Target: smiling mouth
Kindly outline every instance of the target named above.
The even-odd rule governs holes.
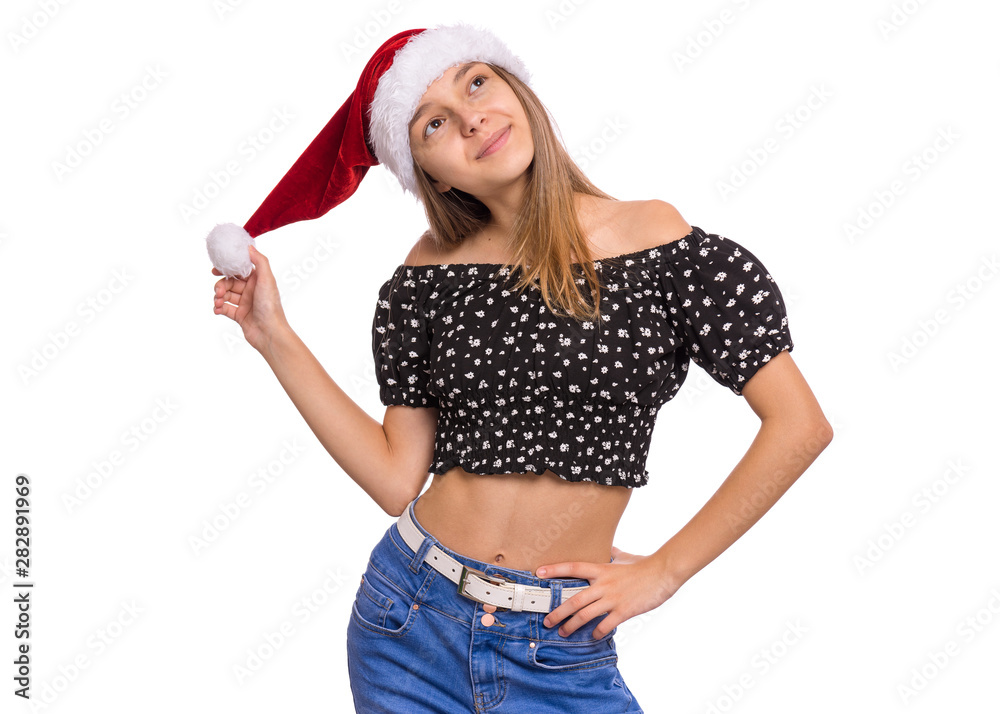
[[[511,128],[509,126],[500,132],[477,157],[477,159],[482,158],[496,152],[505,144]]]

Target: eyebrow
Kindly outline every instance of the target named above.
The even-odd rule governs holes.
[[[458,72],[455,75],[453,79],[453,85],[457,85],[473,66],[478,63],[475,60],[462,65]],[[424,103],[418,107],[408,126],[408,131],[412,130],[413,125],[415,124],[422,114],[430,105],[430,103]]]

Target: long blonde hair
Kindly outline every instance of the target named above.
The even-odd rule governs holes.
[[[509,85],[523,106],[530,127],[535,148],[534,158],[528,168],[528,181],[523,202],[512,228],[514,253],[511,261],[504,264],[504,268],[520,267],[522,274],[514,289],[520,291],[537,282],[542,297],[549,311],[582,320],[600,320],[600,283],[577,212],[574,197],[576,193],[616,200],[595,186],[583,173],[569,155],[556,135],[553,122],[547,110],[534,92],[518,78],[501,68],[487,63],[490,68]],[[472,195],[455,188],[441,194],[434,188],[428,174],[413,161],[419,191],[429,223],[431,240],[440,248],[455,248],[469,235],[484,228],[489,221],[490,213],[486,206]],[[588,292],[584,293],[576,283],[570,260],[571,251],[580,259]]]

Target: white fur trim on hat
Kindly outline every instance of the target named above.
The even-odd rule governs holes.
[[[395,55],[392,64],[379,79],[370,110],[370,138],[375,155],[398,179],[404,190],[418,196],[410,149],[408,125],[426,89],[450,68],[464,62],[476,61],[494,64],[510,72],[528,85],[530,76],[523,62],[492,32],[466,24],[434,27],[412,37]]]

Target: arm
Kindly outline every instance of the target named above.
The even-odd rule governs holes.
[[[813,394],[789,353],[785,351],[778,354],[749,380],[742,393],[751,408],[761,420],[760,429],[745,455],[709,500],[689,522],[649,558],[658,565],[663,583],[671,593],[723,552],[765,514],[831,442],[833,432]]]
[[[248,343],[260,352],[315,435],[341,468],[389,515],[398,516],[409,502],[420,492],[428,477],[428,466],[431,462],[436,424],[436,410],[403,406],[388,406],[382,425],[371,417],[339,387],[288,324],[281,307],[276,283],[265,256],[251,248],[254,270],[246,280],[223,278],[215,284],[215,313],[225,315],[240,324]]]
[[[749,378],[741,394],[761,420],[760,430],[742,459],[711,498],[687,524],[651,556],[635,556],[613,549],[614,563],[607,564],[576,562],[552,564],[536,571],[540,578],[567,577],[587,579],[592,585],[566,601],[546,616],[543,623],[548,628],[566,620],[559,631],[565,637],[592,619],[607,613],[607,617],[593,630],[594,639],[600,639],[625,620],[656,608],[672,596],[685,582],[722,553],[766,513],[832,440],[832,429],[789,353],[783,350]]]
[[[398,517],[413,498],[420,493],[428,477],[428,466],[431,462],[438,410],[403,406],[388,406],[382,425],[370,416],[339,387],[297,335],[287,325],[276,334],[262,354],[290,398],[320,442],[346,474],[360,486],[387,514]]]

